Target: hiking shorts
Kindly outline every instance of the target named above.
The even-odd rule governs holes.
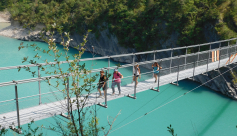
[[[107,89],[107,84],[104,85],[104,88],[103,85],[104,84],[99,84],[97,88],[100,89],[102,88],[102,86],[104,91],[105,90]]]

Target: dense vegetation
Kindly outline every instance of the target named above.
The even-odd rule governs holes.
[[[211,24],[217,32],[221,39],[225,39],[235,37],[237,37],[237,0],[14,0],[15,2],[11,4],[9,9],[13,18],[30,27],[34,26],[38,23],[42,23],[49,27],[55,22],[63,26],[66,31],[76,32],[82,35],[87,29],[91,29],[99,38],[99,31],[109,28],[110,34],[116,35],[119,39],[119,43],[124,46],[136,48],[138,50],[150,50],[155,48],[159,48],[160,44],[173,33],[179,35],[177,44],[180,46],[186,46],[206,42],[204,36],[204,28],[206,24]]]

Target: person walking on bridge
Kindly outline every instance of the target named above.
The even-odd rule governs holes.
[[[105,94],[107,87],[107,82],[106,84],[107,78],[104,74],[104,71],[100,71],[100,77],[98,85],[98,88],[97,88],[100,94],[99,96],[100,98],[104,98],[105,97],[106,93]],[[102,95],[100,89],[103,88],[104,93],[104,97]]]
[[[162,69],[161,65],[160,67],[159,64],[156,62],[152,64],[152,67],[154,71],[155,82],[156,84],[158,75],[160,69]]]
[[[119,73],[117,69],[114,69],[114,71],[112,79],[112,86],[111,87],[113,92],[112,95],[116,94],[115,93],[115,92],[114,88],[116,84],[117,85],[119,92],[119,96],[121,93],[121,78],[123,78],[123,76],[120,72]]]
[[[138,64],[136,62],[134,67],[133,68],[133,73],[134,71],[133,75],[134,73],[133,80],[134,81],[135,81],[137,87],[138,82],[138,78],[140,75],[140,69]]]

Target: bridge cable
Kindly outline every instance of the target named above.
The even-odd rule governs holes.
[[[198,86],[187,92],[182,95],[181,95],[178,97],[177,97],[174,99],[156,108],[152,110],[137,118],[118,128],[114,130],[111,131],[110,133],[111,133],[119,129],[124,127],[125,126],[126,126],[131,123],[149,114],[161,108],[174,101],[191,92],[202,86],[211,81],[224,74],[237,67],[237,65],[224,72],[219,75],[218,75],[215,77],[205,82]]]
[[[118,124],[114,127],[116,127],[124,121],[134,114],[138,111],[149,103],[163,93],[172,86],[174,86],[170,84],[170,86],[168,86],[165,90],[160,93],[157,94],[159,95],[157,95],[150,100],[139,108],[131,114],[128,116]]]

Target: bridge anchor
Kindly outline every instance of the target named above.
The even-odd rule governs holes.
[[[134,99],[136,99],[136,97],[132,96],[129,94],[126,96]]]
[[[196,80],[193,78],[189,78],[191,77],[187,78],[188,79],[194,81]]]
[[[108,107],[106,104],[98,103],[97,105],[101,106],[105,108],[109,108]]]
[[[63,113],[62,113],[59,115],[67,119],[71,119],[70,116]]]
[[[171,82],[170,84],[178,86],[180,85],[177,83]]]
[[[161,92],[160,91],[159,89],[156,89],[152,87],[149,89],[157,92]]]
[[[10,129],[15,132],[19,134],[22,134],[22,132],[20,128],[18,128],[18,129],[13,126],[9,126]]]

